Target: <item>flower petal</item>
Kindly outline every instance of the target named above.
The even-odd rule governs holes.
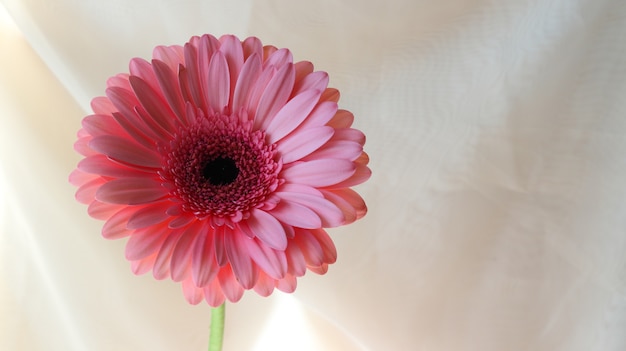
[[[336,112],[337,112],[338,106],[335,102],[324,101],[317,104],[317,105],[309,115],[306,120],[302,123],[299,129],[315,127],[326,125],[328,121],[332,119]]]
[[[152,228],[135,232],[130,236],[125,248],[125,258],[131,261],[141,260],[156,253],[166,239],[168,231],[161,226],[157,228]]]
[[[236,36],[232,35],[225,35],[219,38],[221,45],[219,50],[223,53],[228,65],[230,76],[230,90],[229,95],[233,96],[235,84],[241,71],[244,60],[244,56],[242,44]]]
[[[141,105],[152,119],[164,130],[170,135],[174,133],[175,129],[173,123],[176,119],[174,112],[170,108],[168,103],[161,97],[159,93],[152,88],[147,82],[140,78],[135,76],[130,76],[129,79],[131,85]]]
[[[178,230],[172,232],[168,235],[157,253],[155,262],[153,268],[153,275],[155,279],[160,280],[165,279],[170,276],[170,265],[172,253],[181,236],[183,233],[183,231]]]
[[[208,69],[208,80],[210,84],[205,92],[208,103],[212,110],[218,113],[222,113],[228,105],[230,96],[230,75],[228,65],[225,57],[222,52],[217,51],[211,58]]]
[[[287,272],[287,259],[285,253],[281,251],[277,251],[265,245],[259,239],[255,238],[254,239],[242,240],[240,243],[246,246],[248,252],[253,261],[257,264],[261,271],[276,279],[281,279]],[[259,273],[259,280],[261,276]]]
[[[352,223],[356,220],[361,218],[366,214],[367,210],[366,204],[359,194],[353,190],[348,188],[344,188],[340,189],[328,189],[321,190],[325,198],[334,203],[337,207],[341,209],[346,219],[346,224]]]
[[[330,121],[329,119],[328,125],[334,128],[338,129],[345,128],[349,128],[352,124],[354,120],[354,117],[352,113],[346,110],[339,109],[336,113]]]
[[[236,302],[240,300],[243,295],[244,291],[241,285],[237,281],[229,265],[220,270],[217,277],[221,287],[222,291],[226,297],[230,302]]]
[[[254,285],[258,277],[258,270],[249,255],[246,246],[240,241],[245,240],[252,240],[241,233],[237,231],[233,231],[224,237],[225,250],[233,272],[237,279],[244,289],[251,289]]]
[[[176,71],[179,65],[184,64],[184,58],[183,49],[180,45],[170,46],[165,46],[161,45],[154,48],[153,53],[154,58],[163,62],[168,65],[168,66],[172,71]]]
[[[182,97],[182,93],[180,89],[178,78],[175,72],[164,62],[154,59],[152,62],[152,66],[162,92],[169,105],[178,118],[179,121],[185,124],[185,103]]]
[[[296,95],[307,90],[319,90],[321,94],[325,90],[327,86],[329,81],[329,77],[327,73],[322,71],[319,71],[308,74],[302,80],[298,82],[294,89],[293,95]]]
[[[130,216],[136,210],[131,207],[124,207],[117,212],[108,219],[103,226],[102,230],[102,234],[104,238],[111,239],[117,239],[125,237],[131,234],[131,231],[127,229],[126,224]]]
[[[275,280],[267,274],[261,271],[259,275],[258,281],[254,287],[254,291],[261,296],[265,297],[269,296],[273,292],[275,285]]]
[[[257,129],[266,129],[269,123],[280,109],[284,106],[288,99],[292,89],[295,79],[295,72],[293,64],[289,63],[280,67],[276,73],[269,82],[262,95],[255,113],[255,122],[254,127]]]
[[[183,295],[184,293],[185,298],[190,304],[195,305],[199,304],[203,300],[204,296],[204,291],[202,288],[198,288],[191,279],[188,278],[182,281]]]
[[[259,56],[255,54],[247,59],[243,65],[243,66],[236,82],[234,93],[232,108],[235,111],[242,107],[246,108],[249,105],[250,95],[255,84],[261,72],[262,66]]]
[[[287,245],[287,240],[285,232],[280,223],[273,215],[261,210],[255,209],[250,212],[250,216],[246,221],[246,223],[252,233],[264,243],[273,249],[284,250]]]
[[[308,208],[317,214],[321,220],[323,227],[335,227],[343,225],[345,222],[345,217],[342,211],[333,203],[325,198],[305,193],[289,192],[277,192],[276,194],[282,199],[291,202],[299,204]],[[305,228],[307,227],[299,226]]]
[[[159,156],[151,150],[147,149],[132,141],[115,135],[104,135],[93,138],[89,143],[89,147],[94,150],[126,164],[152,168],[161,168],[161,161]]]
[[[320,148],[306,157],[306,160],[325,159],[332,158],[343,159],[353,161],[359,157],[363,151],[363,145],[357,142],[345,140],[341,140],[337,141],[330,141]]]
[[[332,159],[322,159],[298,163],[289,168],[282,171],[282,177],[291,183],[299,183],[316,187],[320,187],[329,186],[340,182],[350,177],[355,172],[356,168],[354,164],[348,160]]]
[[[195,222],[196,223],[185,228],[172,253],[170,264],[171,277],[173,281],[179,282],[187,278],[191,272],[191,260],[192,248],[198,236],[196,231],[201,228],[203,224]]]
[[[247,37],[242,43],[244,58],[246,60],[254,54],[257,54],[259,58],[262,58],[263,52],[263,46],[261,42],[258,38],[254,37]]]
[[[213,240],[212,229],[205,225],[198,235],[199,235],[192,252],[192,278],[197,287],[202,287],[207,285],[216,277],[219,267],[215,260],[215,256],[213,248]]]
[[[320,126],[318,127],[310,128],[294,132],[284,138],[277,143],[277,150],[281,155],[283,163],[285,164],[296,161],[308,155],[326,143],[332,136],[334,132],[333,128],[326,126]]]
[[[297,203],[286,201],[282,201],[273,209],[269,213],[282,222],[295,227],[306,228],[310,229],[315,228],[320,228],[322,224],[320,217],[315,212],[308,208]]]
[[[160,184],[147,177],[141,178],[124,178],[111,180],[101,186],[96,193],[96,200],[109,203],[135,205],[153,202],[162,198],[168,194],[168,191]]]
[[[122,177],[142,177],[150,176],[150,173],[126,166],[122,164],[114,162],[106,156],[101,154],[97,154],[85,158],[78,163],[77,168],[85,173],[97,174],[101,176],[121,178]]]
[[[290,293],[294,292],[297,286],[297,281],[295,276],[287,274],[284,279],[281,279],[276,281],[276,288],[281,291],[286,293]]]
[[[164,201],[148,205],[136,210],[128,220],[127,227],[129,229],[137,229],[146,228],[161,223],[172,217],[167,214],[167,210],[171,207],[171,201]]]
[[[319,99],[320,91],[316,90],[308,90],[296,96],[280,109],[267,125],[266,131],[269,143],[275,143],[291,132],[302,123],[313,109]]]

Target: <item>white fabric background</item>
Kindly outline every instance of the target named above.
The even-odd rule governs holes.
[[[357,189],[369,204],[369,214],[355,225],[331,230],[340,258],[325,277],[307,273],[292,296],[278,293],[267,299],[248,292],[240,303],[227,305],[225,350],[509,350],[626,351],[626,2],[619,0],[521,0],[289,1],[267,0],[211,1],[123,0],[0,0],[0,28],[0,350],[205,350],[210,313],[208,305],[188,306],[177,283],[133,276],[123,256],[124,241],[107,241],[99,235],[102,223],[88,218],[85,207],[75,202],[67,177],[79,158],[72,148],[76,132],[93,96],[102,95],[107,77],[126,70],[131,56],[149,57],[156,44],[183,44],[191,35],[233,33],[241,37],[256,35],[265,43],[292,49],[297,60],[309,60],[330,74],[331,84],[342,92],[341,106],[355,113],[357,127],[368,135],[366,149],[371,157],[372,179]]]

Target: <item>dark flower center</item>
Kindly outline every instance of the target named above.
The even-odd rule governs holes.
[[[234,182],[239,174],[239,170],[234,160],[228,157],[219,157],[209,161],[202,167],[202,175],[207,181],[213,185],[226,185]]]
[[[200,219],[208,216],[229,217],[233,221],[238,221],[247,216],[252,209],[262,206],[281,181],[278,176],[283,164],[276,158],[276,145],[266,143],[265,133],[260,130],[252,131],[252,121],[242,119],[237,115],[228,116],[216,115],[205,117],[199,113],[196,122],[180,129],[172,141],[161,149],[164,156],[163,170],[160,174],[172,196],[180,201],[183,210],[194,214]]]

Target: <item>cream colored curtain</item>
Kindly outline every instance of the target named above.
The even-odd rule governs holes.
[[[79,159],[71,146],[91,98],[103,94],[107,77],[126,70],[130,57],[149,57],[155,44],[183,44],[191,35],[233,33],[243,38],[254,34],[267,44],[291,48],[296,60],[308,60],[331,75],[331,84],[342,92],[341,106],[356,114],[356,126],[367,134],[373,177],[358,189],[369,205],[369,215],[351,226],[330,230],[340,257],[325,277],[308,273],[291,296],[277,293],[266,299],[247,292],[241,302],[227,305],[225,350],[357,350],[500,351],[505,350],[626,351],[626,2],[619,0],[483,0],[293,1],[281,0],[197,1],[137,0],[1,0],[0,15],[0,350],[205,350],[210,314],[208,305],[188,306],[177,283],[132,275],[123,254],[124,240],[108,241],[99,236],[102,223],[88,218],[85,207],[75,202],[67,177]]]

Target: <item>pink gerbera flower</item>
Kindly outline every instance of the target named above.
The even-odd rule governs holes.
[[[366,213],[365,202],[350,187],[369,179],[368,156],[362,151],[366,136],[351,127],[353,116],[350,112],[338,109],[339,91],[328,87],[328,74],[315,70],[309,61],[293,63],[290,51],[262,45],[258,38],[250,37],[242,41],[230,35],[219,38],[206,35],[193,38],[183,46],[156,46],[151,63],[135,57],[130,63],[130,74],[119,74],[107,82],[106,96],[92,100],[93,114],[84,118],[75,148],[84,158],[69,178],[78,188],[76,198],[89,206],[89,215],[106,221],[101,234],[108,239],[127,237],[126,254],[136,275],[152,271],[155,278],[181,282],[186,299],[194,305],[204,299],[212,306],[218,306],[226,300],[239,301],[245,289],[253,289],[264,297],[276,289],[291,293],[296,288],[296,279],[309,270],[323,275],[336,258],[336,249],[324,229],[354,222]]]

